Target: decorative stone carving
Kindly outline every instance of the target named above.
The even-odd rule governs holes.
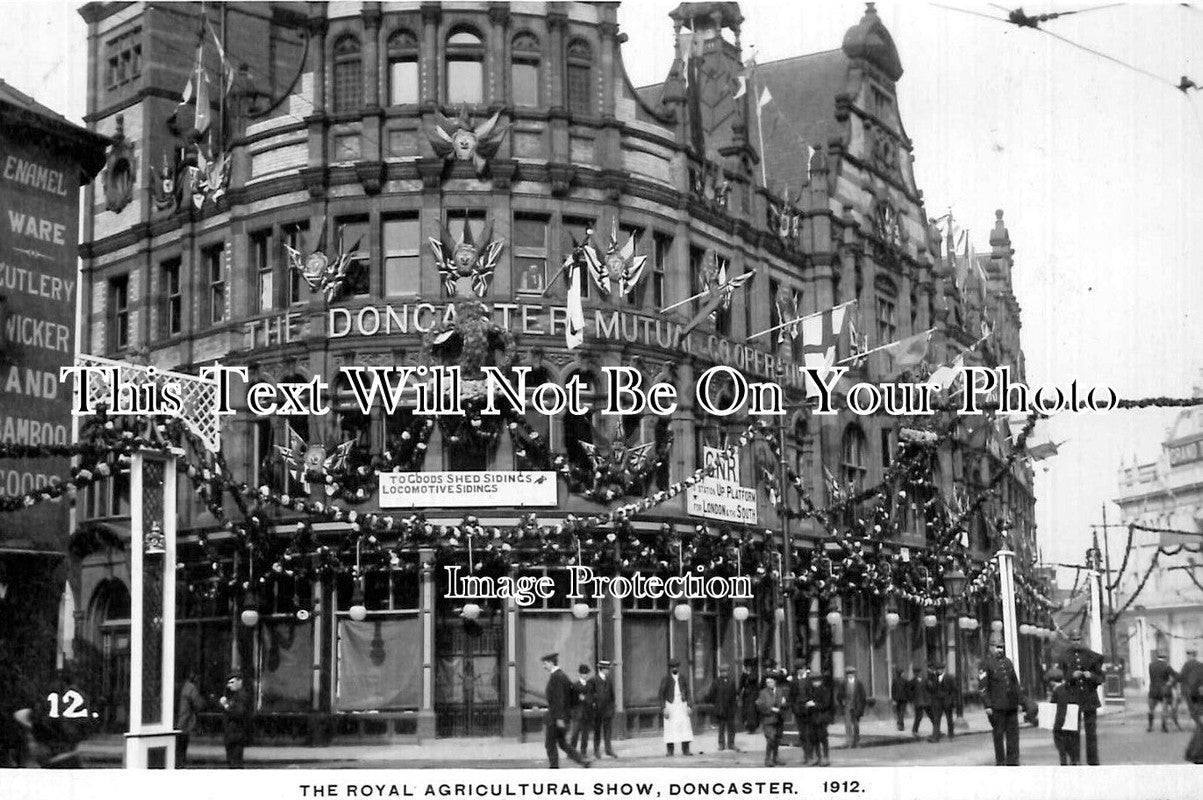
[[[125,138],[123,115],[118,115],[116,119],[116,131],[113,142],[109,148],[101,178],[106,208],[111,211],[119,212],[127,206],[132,200],[137,170],[137,162],[133,143]]]
[[[448,162],[463,161],[472,163],[478,177],[483,177],[488,168],[489,160],[494,157],[509,130],[509,126],[500,124],[500,111],[476,127],[472,127],[465,104],[461,110],[459,117],[453,121],[436,111],[436,125],[426,133],[436,153]]]

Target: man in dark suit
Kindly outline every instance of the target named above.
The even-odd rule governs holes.
[[[937,742],[941,739],[941,721],[945,720],[949,738],[954,738],[954,723],[953,719],[958,694],[955,679],[948,674],[942,661],[936,660],[931,663],[931,676],[929,684],[929,694],[931,705],[931,715],[933,722],[933,733],[930,741]]]
[[[1181,687],[1181,695],[1188,705],[1188,711],[1197,726],[1203,717],[1203,664],[1197,660],[1198,651],[1193,645],[1186,650],[1187,659],[1179,671],[1179,680]]]
[[[816,759],[815,764],[819,766],[830,766],[829,754],[828,731],[827,727],[834,719],[834,694],[830,678],[824,674],[813,672],[807,676],[801,691],[801,704],[809,713],[809,736]]]
[[[1154,660],[1149,667],[1148,712],[1148,721],[1147,732],[1152,732],[1156,708],[1160,703],[1162,712],[1161,723],[1161,732],[1168,732],[1166,717],[1173,704],[1173,685],[1178,676],[1168,663],[1168,656],[1163,652],[1157,652]]]
[[[931,713],[930,683],[924,669],[917,666],[912,668],[912,677],[908,684],[910,697],[914,710],[914,718],[912,726],[912,736],[917,740],[920,736],[919,730],[921,723],[925,716],[929,717],[932,721],[934,730],[935,720]]]
[[[754,733],[759,724],[759,715],[756,707],[759,691],[759,680],[756,674],[757,658],[745,658],[743,664],[743,668],[739,681],[739,692],[742,709],[742,717],[744,726],[747,733]]]
[[[797,662],[795,666],[795,679],[790,684],[787,694],[787,700],[793,715],[798,731],[798,744],[803,750],[804,765],[809,765],[814,757],[814,744],[812,739],[811,714],[804,701],[805,687],[811,673],[809,666],[806,662]]]
[[[590,763],[570,745],[566,738],[571,711],[571,700],[574,690],[572,682],[558,666],[558,653],[552,653],[541,657],[542,664],[549,676],[545,691],[548,709],[545,719],[545,747],[549,761],[549,767],[553,769],[559,768],[559,750],[563,750],[570,759],[584,767],[588,767]]]
[[[904,719],[907,704],[910,700],[910,682],[905,676],[901,667],[895,667],[893,673],[890,689],[891,699],[894,705],[897,730],[902,732],[905,728]]]
[[[582,663],[578,668],[578,677],[573,683],[573,688],[570,733],[568,739],[571,746],[583,754],[587,754],[589,734],[593,726],[592,717],[592,702],[589,696],[590,688],[588,676],[591,668]]]
[[[1058,665],[1066,679],[1067,701],[1078,704],[1081,711],[1082,727],[1084,732],[1087,765],[1099,765],[1097,733],[1097,711],[1100,706],[1098,690],[1104,679],[1102,655],[1089,649],[1082,644],[1080,632],[1075,631],[1070,637],[1070,645],[1063,654]]]
[[[220,698],[219,703],[223,710],[223,741],[226,751],[228,767],[232,769],[242,769],[244,765],[244,750],[251,737],[253,725],[253,710],[249,693],[244,689],[242,673],[236,670],[228,675],[226,692]]]
[[[843,717],[845,729],[846,742],[849,748],[855,748],[859,746],[860,729],[859,722],[865,711],[867,703],[867,694],[863,683],[858,679],[856,667],[848,666],[845,670],[846,678],[835,687],[835,702]]]
[[[979,669],[979,683],[986,712],[991,723],[996,765],[1019,766],[1019,746],[1018,713],[1020,705],[1019,680],[1013,663],[1006,657],[1004,642],[1000,635],[994,634],[991,639],[992,654],[984,659]]]
[[[739,710],[737,687],[730,676],[730,668],[724,664],[719,666],[719,675],[709,688],[705,697],[705,702],[712,704],[712,711],[718,730],[718,750],[735,750],[735,728]]]
[[[617,759],[612,747],[612,726],[616,708],[616,700],[613,682],[609,675],[611,664],[606,660],[602,660],[597,663],[597,672],[589,681],[590,686],[587,696],[592,705],[593,747],[595,759],[601,757],[599,747],[604,740],[604,754]]]

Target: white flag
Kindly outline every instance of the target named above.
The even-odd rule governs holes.
[[[758,104],[758,110],[766,106],[773,99],[767,85],[762,92]]]
[[[567,324],[565,328],[566,349],[575,349],[583,344],[584,319],[581,298],[581,274],[584,268],[577,263],[573,253],[569,255],[564,264],[568,279],[567,304]]]

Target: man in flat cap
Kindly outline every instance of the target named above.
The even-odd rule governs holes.
[[[757,659],[753,657],[744,659],[739,680],[739,693],[742,709],[742,719],[744,727],[747,733],[754,733],[759,724],[759,715],[756,705],[759,692],[759,679],[756,674],[757,664]]]
[[[995,756],[997,766],[1019,766],[1019,742],[1018,715],[1021,701],[1018,675],[1013,663],[1005,654],[1005,645],[1001,634],[993,633],[990,642],[992,653],[981,662],[978,675],[984,707],[991,724]]]
[[[805,709],[808,716],[809,739],[817,766],[829,766],[828,726],[834,719],[835,707],[832,687],[830,677],[818,671],[809,671],[801,689],[800,704]]]
[[[596,674],[589,680],[588,700],[591,704],[590,712],[592,721],[594,759],[600,759],[600,745],[604,740],[604,753],[610,757],[617,758],[612,748],[612,728],[616,707],[616,700],[613,682],[610,676],[611,663],[607,660],[599,660],[597,664]]]
[[[669,672],[662,680],[659,695],[664,717],[663,736],[668,756],[674,755],[675,743],[681,743],[683,755],[691,756],[690,745],[693,735],[690,716],[691,708],[691,698],[688,681],[680,672],[680,663],[676,657],[671,657],[668,663]]]
[[[735,750],[735,730],[739,709],[738,695],[736,686],[730,675],[730,669],[725,663],[719,666],[719,674],[706,693],[705,702],[712,704],[712,712],[718,731],[718,750]]]
[[[1104,681],[1103,656],[1083,645],[1081,631],[1073,631],[1070,636],[1070,642],[1057,665],[1065,676],[1068,701],[1077,704],[1081,712],[1082,730],[1085,740],[1086,760],[1088,765],[1099,765],[1097,731],[1097,711],[1101,704],[1098,695],[1098,688]]]
[[[232,769],[242,769],[244,765],[244,750],[251,737],[253,730],[253,711],[250,697],[244,686],[242,673],[236,670],[229,673],[225,691],[218,701],[223,711],[223,743],[225,747],[228,767]]]
[[[1161,705],[1161,732],[1168,732],[1166,721],[1168,712],[1173,702],[1173,685],[1179,675],[1169,666],[1167,653],[1158,651],[1149,666],[1148,713],[1147,733],[1153,730],[1155,714],[1158,705]]]
[[[570,745],[566,738],[571,712],[572,695],[574,691],[572,682],[558,666],[558,653],[552,653],[542,656],[542,665],[549,675],[545,691],[548,709],[545,719],[545,747],[551,769],[559,768],[559,750],[563,750],[570,759],[584,767],[588,767],[590,763]]]
[[[867,695],[863,682],[858,678],[856,666],[848,665],[845,670],[845,678],[835,688],[835,702],[843,717],[846,741],[849,748],[855,748],[859,746],[860,731],[859,722],[865,711],[867,703]]]
[[[1182,698],[1187,702],[1189,714],[1194,722],[1199,725],[1203,716],[1203,664],[1198,661],[1198,649],[1194,646],[1189,646],[1186,650],[1187,659],[1182,666],[1179,672],[1179,677]]]

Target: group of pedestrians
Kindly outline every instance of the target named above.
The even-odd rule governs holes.
[[[1157,652],[1149,668],[1148,711],[1148,732],[1153,732],[1155,715],[1159,705],[1161,710],[1161,732],[1168,732],[1167,716],[1178,730],[1182,730],[1178,715],[1179,706],[1185,700],[1190,718],[1198,725],[1203,704],[1203,665],[1197,659],[1197,648],[1191,647],[1186,650],[1187,659],[1179,671],[1169,666],[1167,653]]]
[[[954,715],[960,703],[960,697],[956,679],[946,671],[945,664],[938,660],[932,660],[928,665],[927,670],[915,669],[913,675],[908,678],[900,667],[895,669],[891,685],[891,699],[894,706],[896,730],[905,731],[905,716],[908,704],[913,708],[914,717],[911,730],[914,738],[921,738],[920,728],[924,718],[930,719],[933,732],[926,738],[930,742],[939,742],[942,737],[942,724],[946,723],[947,734],[950,739],[955,736]]]
[[[578,676],[575,681],[569,678],[559,666],[559,653],[550,653],[542,657],[541,661],[549,676],[545,694],[548,705],[545,722],[545,746],[550,768],[559,768],[559,751],[564,752],[570,759],[586,768],[590,763],[586,758],[590,737],[593,741],[594,759],[600,758],[603,744],[605,755],[618,758],[612,747],[612,728],[616,707],[614,686],[610,675],[611,663],[605,660],[598,661],[596,674],[590,676],[591,668],[583,664],[578,667]]]

